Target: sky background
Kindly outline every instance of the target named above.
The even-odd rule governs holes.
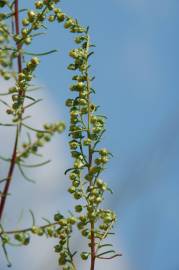
[[[108,116],[107,127],[107,132],[104,137],[104,146],[110,149],[114,156],[109,165],[105,175],[105,179],[115,191],[114,196],[108,196],[107,206],[113,208],[117,212],[118,218],[114,240],[115,246],[123,255],[121,259],[116,259],[109,264],[97,265],[97,270],[107,269],[116,270],[179,270],[179,237],[178,196],[179,184],[178,180],[179,172],[179,78],[178,74],[179,66],[179,43],[178,32],[179,18],[178,14],[179,4],[178,0],[125,0],[95,1],[65,0],[60,4],[64,11],[78,18],[81,23],[90,26],[92,40],[97,46],[93,57],[92,70],[96,77],[93,85],[97,92],[95,99],[96,103],[101,105],[101,112]],[[54,163],[49,164],[47,168],[37,170],[34,174],[38,180],[36,186],[23,181],[17,173],[11,190],[14,195],[9,198],[4,222],[9,227],[17,226],[17,216],[23,213],[23,219],[18,226],[28,225],[30,221],[28,209],[33,209],[39,223],[41,217],[52,217],[52,213],[61,209],[68,210],[72,202],[65,192],[69,184],[63,174],[64,170],[70,166],[67,150],[67,133],[61,136],[56,138],[47,148],[50,157]],[[69,49],[73,48],[73,36],[65,31],[61,25],[50,25],[47,37],[41,37],[37,38],[31,51],[39,52],[57,48],[59,53],[43,58],[37,73],[37,83],[43,86],[44,90],[37,94],[44,97],[44,102],[34,111],[35,125],[39,126],[40,122],[62,119],[68,121],[68,114],[63,102],[71,95],[69,89],[71,73],[66,71],[66,67],[71,60],[67,57]],[[26,269],[31,270],[58,270],[52,248],[54,243],[48,240],[35,238],[27,248],[10,248],[9,252],[13,264],[12,270]],[[12,133],[1,130],[1,135],[7,143],[1,146],[1,151],[9,153]],[[0,269],[5,270],[7,265],[2,258],[0,264]],[[2,89],[8,86],[1,82]],[[79,265],[79,270],[87,268]],[[23,7],[26,1],[20,1]],[[3,163],[2,171],[6,169]]]

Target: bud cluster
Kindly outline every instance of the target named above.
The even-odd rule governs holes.
[[[10,51],[6,48],[8,48],[9,41],[9,37],[8,32],[9,31],[7,25],[3,22],[1,20],[2,15],[1,17],[0,15],[0,76],[2,76],[5,80],[9,80],[11,76],[10,70],[9,69],[12,65],[12,61]]]
[[[54,133],[61,133],[64,131],[65,127],[65,126],[64,122],[56,122],[58,123],[48,124],[44,124],[44,130],[42,131],[37,131],[36,134],[36,138],[34,142],[28,141],[27,143],[23,143],[22,146],[23,146],[23,150],[18,153],[17,152],[16,162],[20,164],[23,160],[28,158],[31,154],[37,155],[39,148],[42,148],[47,142],[51,141],[52,137],[56,134]]]
[[[9,91],[10,93],[14,93],[12,95],[12,107],[7,109],[7,114],[11,114],[13,117],[13,122],[17,122],[17,121],[21,120],[22,115],[24,111],[24,100],[26,96],[25,95],[28,88],[33,77],[33,73],[40,61],[39,62],[39,58],[35,57],[34,56],[31,60],[26,63],[26,67],[21,71],[23,72],[18,73],[18,75],[15,87],[11,88]]]
[[[68,67],[68,69],[76,72],[72,79],[74,83],[70,86],[70,90],[74,95],[74,97],[67,99],[65,104],[69,108],[70,114],[70,121],[69,134],[71,138],[69,144],[71,155],[74,160],[72,168],[70,169],[69,178],[71,182],[71,185],[68,190],[75,200],[78,200],[78,204],[75,205],[75,210],[78,220],[77,227],[83,237],[87,238],[89,242],[90,251],[81,252],[81,258],[86,261],[91,255],[94,259],[98,254],[98,247],[103,240],[107,237],[116,219],[116,216],[114,212],[108,209],[106,210],[100,207],[100,206],[104,199],[104,194],[106,190],[110,190],[105,182],[99,178],[110,158],[111,154],[106,148],[98,148],[98,145],[101,141],[102,136],[105,130],[105,117],[97,113],[99,107],[92,102],[91,96],[95,92],[91,85],[93,79],[89,75],[89,59],[93,52],[90,52],[91,45],[87,28],[82,34],[75,37],[75,43],[81,47],[72,49],[69,53],[69,56],[74,60]]]

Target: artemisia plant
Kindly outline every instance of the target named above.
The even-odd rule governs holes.
[[[63,132],[66,124],[59,122],[50,124],[46,123],[39,130],[27,124],[28,114],[28,109],[41,101],[32,96],[34,85],[33,79],[36,69],[40,63],[40,57],[54,52],[54,50],[37,54],[28,52],[28,48],[36,37],[41,34],[40,30],[47,27],[47,23],[56,22],[63,25],[65,29],[74,34],[75,48],[69,51],[69,55],[72,59],[72,63],[68,65],[68,70],[74,73],[72,77],[72,83],[69,88],[72,96],[66,100],[66,105],[69,109],[70,118],[69,135],[70,139],[69,143],[70,153],[74,161],[71,167],[65,173],[69,179],[70,183],[68,191],[74,199],[74,205],[67,217],[60,212],[55,214],[53,220],[42,226],[37,226],[32,212],[33,225],[29,228],[7,231],[1,223],[0,234],[0,241],[9,265],[10,263],[6,247],[16,240],[21,245],[28,245],[32,234],[55,238],[58,242],[54,249],[58,256],[59,267],[65,270],[76,270],[75,256],[78,254],[74,247],[72,252],[70,241],[74,233],[74,225],[79,229],[79,237],[87,238],[87,248],[80,254],[81,260],[90,260],[90,270],[94,270],[96,260],[102,260],[111,259],[121,255],[114,251],[111,244],[106,241],[116,220],[116,215],[112,210],[102,208],[105,192],[112,192],[106,183],[100,178],[112,154],[105,148],[101,147],[101,142],[105,128],[106,117],[98,112],[100,107],[93,103],[92,97],[95,93],[92,84],[94,78],[90,73],[90,59],[93,54],[93,45],[90,40],[89,29],[80,25],[77,20],[66,14],[58,7],[59,0],[51,0],[35,1],[33,10],[28,10],[28,3],[23,10],[19,5],[18,0],[11,1],[5,0],[0,0],[0,75],[5,80],[11,80],[14,84],[6,93],[1,92],[1,104],[7,107],[6,112],[9,116],[9,123],[0,123],[1,127],[6,126],[14,130],[14,140],[11,157],[0,157],[4,162],[8,162],[9,168],[1,182],[0,205],[0,220],[2,220],[15,170],[17,168],[25,179],[30,180],[25,171],[26,167],[36,167],[44,165],[48,162],[43,160],[36,164],[28,164],[28,158],[34,155],[38,155],[40,149],[49,141],[54,134]],[[22,142],[22,128],[27,130],[27,140]],[[7,103],[2,96],[9,96],[11,101]],[[31,132],[35,132],[35,139],[30,137]]]

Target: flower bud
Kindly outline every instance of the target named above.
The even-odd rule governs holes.
[[[81,256],[82,260],[87,260],[89,256],[89,253],[85,252],[83,252],[79,255]]]
[[[75,211],[78,212],[82,212],[83,208],[82,205],[76,205],[75,207]]]
[[[41,1],[37,1],[36,3],[35,1],[35,6],[37,9],[41,9],[43,6],[43,2]]]

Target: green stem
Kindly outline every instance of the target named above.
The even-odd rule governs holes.
[[[91,240],[90,238],[91,242],[91,263],[90,270],[94,270],[95,268],[96,251],[95,248],[95,237],[94,232],[95,228],[95,224],[93,219],[92,218],[90,222]],[[91,86],[90,85],[90,80],[88,72],[88,61],[87,59],[86,78],[87,84],[88,102],[88,130],[87,135],[89,140],[91,136],[91,111],[90,106],[91,102],[90,95],[91,92],[90,91]],[[89,157],[88,164],[88,173],[90,173],[90,170],[92,166],[92,154],[93,154],[91,145],[89,145],[88,148],[88,159]],[[88,53],[90,45],[90,38],[88,34],[87,39],[87,43],[86,52],[88,56]],[[90,182],[90,186],[94,185],[93,184],[93,178]]]

